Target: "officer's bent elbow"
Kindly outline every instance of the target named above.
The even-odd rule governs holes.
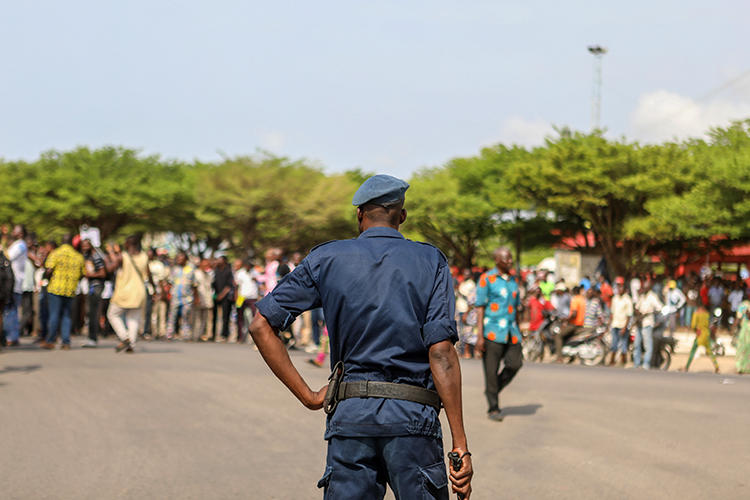
[[[444,363],[451,361],[452,358],[456,356],[455,350],[452,343],[447,340],[433,344],[429,349],[429,353],[430,359]]]
[[[255,339],[257,335],[262,335],[263,333],[267,333],[270,329],[272,333],[272,329],[266,318],[259,312],[257,312],[254,317],[251,323],[249,328],[251,336]]]

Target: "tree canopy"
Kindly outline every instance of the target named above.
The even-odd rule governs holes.
[[[593,251],[604,254],[611,268],[619,274],[631,273],[644,264],[646,255],[661,255],[665,261],[688,249],[708,249],[750,239],[750,119],[710,131],[706,138],[652,145],[605,138],[600,132],[585,134],[562,129],[542,146],[531,149],[500,144],[482,149],[477,155],[452,159],[441,166],[419,171],[411,177],[406,206],[409,216],[403,228],[408,236],[438,245],[456,265],[469,266],[487,258],[495,245],[503,243],[514,247],[518,256],[525,249],[551,245],[578,236]],[[255,255],[270,246],[304,251],[323,241],[356,236],[356,222],[350,200],[356,188],[369,175],[360,169],[338,174],[326,173],[320,165],[263,153],[213,162],[176,162],[118,147],[80,148],[64,152],[48,151],[34,161],[0,161],[0,174],[5,188],[0,191],[0,221],[26,224],[45,237],[54,237],[85,224],[99,227],[105,239],[131,232],[170,231],[204,241],[211,249],[223,244]]]

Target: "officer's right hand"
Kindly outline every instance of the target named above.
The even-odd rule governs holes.
[[[463,458],[463,463],[461,468],[458,472],[449,467],[450,473],[450,480],[452,484],[452,491],[457,494],[462,495],[463,500],[469,500],[472,491],[471,482],[473,475],[473,468],[471,456],[467,454]],[[456,451],[463,455],[464,450],[456,449],[452,451]]]
[[[311,391],[309,396],[304,403],[305,407],[311,410],[318,410],[323,407],[324,403],[325,396],[328,388],[328,383],[319,390],[320,391],[315,392]]]

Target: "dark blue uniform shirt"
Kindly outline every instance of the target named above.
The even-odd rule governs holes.
[[[446,340],[457,342],[451,274],[445,258],[438,249],[430,245],[407,240],[394,228],[376,227],[363,232],[357,239],[334,241],[318,246],[258,304],[258,309],[275,329],[284,329],[304,310],[322,306],[330,338],[332,366],[341,359],[345,366],[345,381],[363,380],[395,382],[435,389],[429,365],[428,350],[431,345]],[[382,437],[412,435],[442,437],[437,411],[429,406],[402,400],[374,398],[352,398],[340,402],[334,414],[328,418],[325,437]]]

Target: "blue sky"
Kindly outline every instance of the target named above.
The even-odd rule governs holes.
[[[750,1],[513,2],[493,1],[320,1],[316,2],[194,1],[39,1],[5,2],[0,17],[0,157],[31,159],[49,148],[66,149],[79,145],[120,144],[171,158],[214,160],[264,149],[277,154],[312,159],[331,172],[357,167],[407,177],[418,168],[438,165],[455,156],[474,154],[481,146],[503,141],[531,145],[540,143],[553,124],[589,129],[593,61],[585,47],[601,43],[611,51],[604,58],[602,122],[610,136],[652,141],[699,134],[709,126],[750,115]]]

